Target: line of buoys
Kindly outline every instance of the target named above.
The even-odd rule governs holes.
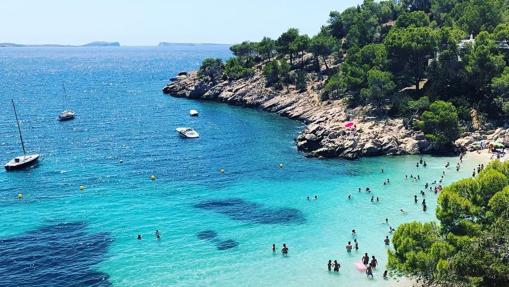
[[[80,187],[79,187],[81,191],[85,190],[86,188],[86,186],[82,184],[81,183]]]
[[[18,193],[17,197],[19,200],[23,199],[23,195],[20,191],[20,193]]]
[[[154,181],[158,178],[154,175],[151,175],[150,178],[153,182]]]

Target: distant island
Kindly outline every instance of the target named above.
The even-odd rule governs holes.
[[[117,42],[116,42],[94,41],[83,45],[73,45],[51,44],[28,44],[8,43],[0,43],[0,47],[119,47],[121,43]]]

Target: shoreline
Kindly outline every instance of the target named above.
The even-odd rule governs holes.
[[[260,63],[252,77],[235,80],[226,80],[217,82],[201,79],[196,72],[181,72],[175,77],[170,79],[170,83],[163,88],[163,93],[175,97],[212,101],[262,110],[302,122],[306,126],[296,137],[295,142],[298,149],[308,157],[356,159],[363,157],[379,156],[383,155],[442,154],[459,154],[459,151],[471,151],[477,149],[479,141],[500,141],[509,146],[509,129],[500,128],[487,131],[481,131],[470,133],[465,133],[455,143],[454,150],[446,149],[442,146],[428,141],[422,133],[409,128],[402,118],[376,117],[369,116],[370,107],[359,107],[350,109],[344,100],[330,100],[322,101],[320,97],[326,80],[315,74],[311,76],[312,80],[305,91],[300,91],[291,86],[280,90],[267,86],[262,72]]]

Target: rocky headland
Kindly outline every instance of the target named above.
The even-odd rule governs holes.
[[[192,99],[207,100],[226,103],[239,106],[259,109],[300,121],[305,124],[305,128],[295,139],[298,149],[310,157],[356,159],[360,157],[386,155],[457,153],[461,151],[471,151],[481,148],[478,141],[499,141],[509,145],[509,129],[481,129],[475,132],[465,133],[456,141],[454,146],[446,148],[428,141],[422,133],[411,128],[400,118],[378,117],[372,116],[370,107],[359,107],[352,109],[348,107],[344,100],[330,100],[322,101],[321,96],[326,76],[313,75],[305,91],[299,91],[294,86],[289,86],[282,89],[267,87],[265,79],[261,71],[261,67],[257,67],[253,76],[236,80],[212,81],[200,78],[197,72],[181,72],[174,78],[170,79],[170,83],[163,88],[163,92],[172,96]]]

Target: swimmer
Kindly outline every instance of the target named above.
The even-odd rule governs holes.
[[[423,211],[426,212],[427,210],[427,205],[425,204],[423,204]]]
[[[329,260],[327,265],[328,271],[331,271],[332,267],[331,269],[332,265],[332,260]]]
[[[408,178],[408,176],[406,174],[405,177],[406,181]]]
[[[404,209],[400,209],[400,211],[401,213],[406,214],[406,211]]]
[[[416,205],[418,201],[417,196],[418,195],[414,195],[414,201]]]
[[[382,167],[381,172],[382,173],[384,173],[384,169]]]
[[[377,195],[376,200],[377,204],[379,201],[379,197]]]
[[[159,230],[156,230],[155,233],[156,239],[159,240],[160,240],[160,234]]]
[[[386,238],[384,240],[385,245],[387,246],[390,244],[390,240],[387,235]]]
[[[392,233],[396,230],[390,226],[389,229],[389,233]]]
[[[361,192],[361,188],[360,189],[359,187],[358,192]]]
[[[317,194],[316,196],[315,194],[314,199],[317,200],[318,198]]]
[[[138,241],[139,240],[143,239],[142,238],[142,237],[139,233],[137,236]]]
[[[352,195],[350,193],[348,196],[349,201],[350,200],[351,200]]]
[[[334,272],[339,272],[340,264],[336,261],[338,260],[334,260]]]
[[[427,167],[427,165],[426,161],[424,161],[423,166],[426,167]]]
[[[357,252],[359,249],[359,245],[357,239],[354,239],[355,249]]]
[[[419,163],[422,164],[423,164],[423,158],[421,156]]]
[[[387,224],[389,224],[389,221],[387,217],[385,220],[386,225]]]
[[[307,198],[308,202],[310,199],[310,197],[308,195]]]
[[[275,244],[272,244],[272,252],[275,253],[276,252],[276,248]]]
[[[346,250],[349,254],[351,252],[352,248],[351,242],[349,241],[346,246]]]
[[[283,255],[287,255],[288,253],[288,249],[286,245],[287,244],[283,244],[283,247],[281,251]]]
[[[390,179],[388,177],[387,179],[387,184],[391,183],[390,182]]]
[[[374,196],[371,197],[371,202],[374,202]]]
[[[386,269],[383,274],[383,277],[386,281],[388,278],[388,272]]]
[[[352,236],[356,236],[356,231],[354,228],[352,231]]]

